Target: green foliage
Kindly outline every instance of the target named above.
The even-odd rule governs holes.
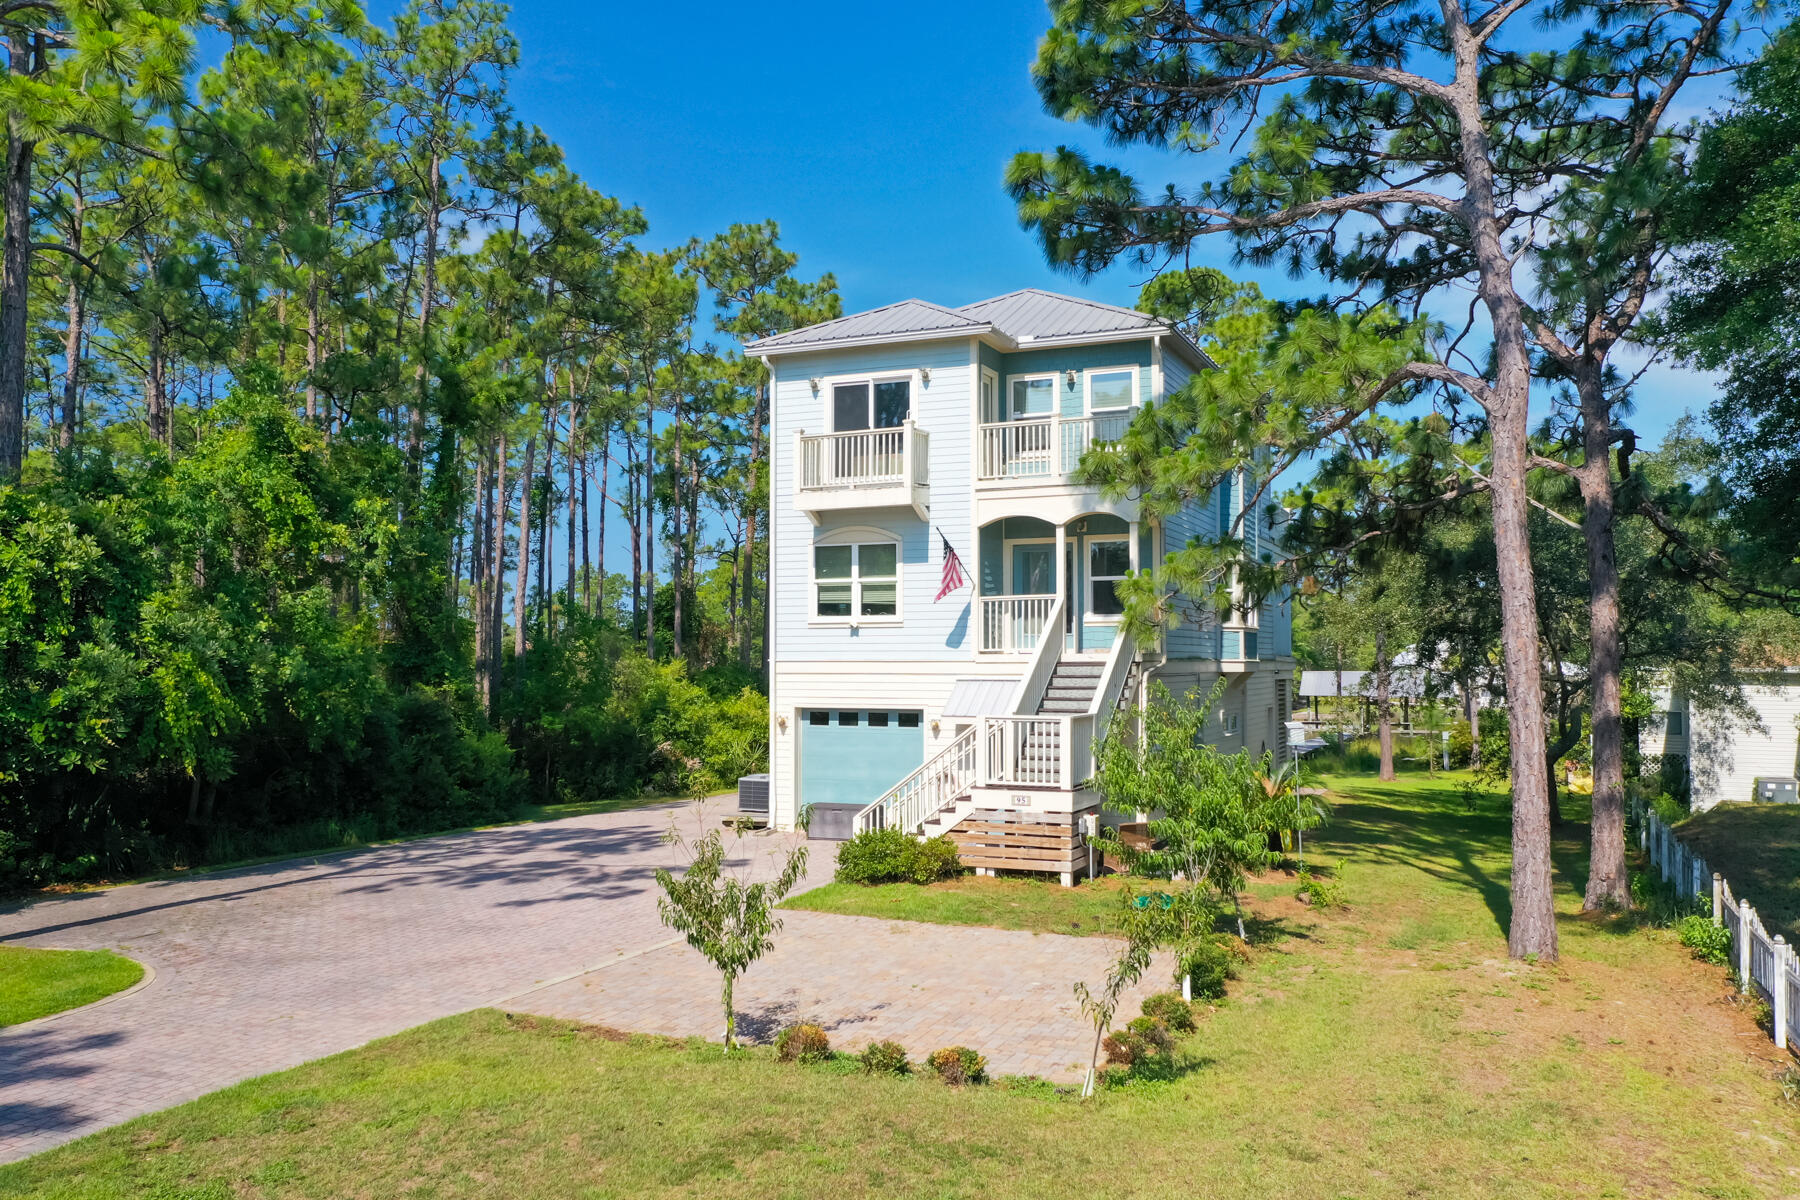
[[[1144,1000],[1141,1010],[1143,1016],[1162,1023],[1173,1033],[1191,1033],[1197,1028],[1193,1005],[1176,992],[1163,992],[1153,994]]]
[[[1187,948],[1177,964],[1178,975],[1183,975],[1191,981],[1191,991],[1196,999],[1219,999],[1225,995],[1227,981],[1236,975],[1234,956],[1217,935],[1210,935],[1195,942]]]
[[[736,1015],[732,999],[736,979],[773,946],[773,937],[783,924],[772,911],[804,873],[808,852],[804,844],[790,848],[773,879],[751,883],[728,872],[726,847],[719,829],[710,829],[694,842],[688,842],[672,827],[667,840],[687,849],[691,857],[685,873],[678,879],[666,868],[657,868],[654,878],[662,892],[657,907],[663,923],[680,934],[720,972],[722,987],[721,1000],[725,1018],[724,1051],[733,1049]]]
[[[952,1086],[962,1086],[966,1084],[980,1084],[986,1082],[986,1058],[967,1046],[953,1046],[934,1051],[927,1057],[927,1065],[943,1081]]]
[[[1174,1040],[1169,1026],[1158,1018],[1147,1015],[1132,1019],[1123,1030],[1113,1030],[1102,1042],[1108,1065],[1132,1068],[1147,1065],[1157,1060],[1166,1060],[1173,1054]]]
[[[835,877],[837,882],[868,885],[892,882],[928,884],[956,876],[962,871],[955,843],[945,836],[921,840],[907,835],[896,829],[889,828],[859,833],[839,847]]]
[[[1649,872],[1634,870],[1629,873],[1628,884],[1633,905],[1638,911],[1639,919],[1649,925],[1657,927],[1676,927],[1688,915],[1709,912],[1710,902],[1696,895],[1683,894],[1674,884],[1659,880]]]
[[[1691,949],[1697,959],[1719,966],[1730,965],[1731,941],[1729,931],[1721,925],[1713,922],[1709,914],[1689,913],[1677,922],[1675,928],[1681,944]]]
[[[801,1023],[786,1027],[778,1033],[775,1043],[776,1056],[782,1062],[797,1062],[810,1065],[826,1061],[832,1056],[828,1037],[824,1029],[815,1024]]]
[[[1340,908],[1347,907],[1342,881],[1328,880],[1314,875],[1310,870],[1302,868],[1298,873],[1295,895],[1316,907],[1323,908]]]
[[[870,1043],[858,1057],[866,1073],[874,1074],[906,1074],[912,1069],[905,1048],[898,1043],[890,1040],[883,1040]]]

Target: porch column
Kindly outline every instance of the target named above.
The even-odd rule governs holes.
[[[1128,521],[1129,551],[1129,560],[1130,570],[1135,573],[1140,569],[1140,523],[1136,520]]]
[[[1066,553],[1067,535],[1066,524],[1058,523],[1055,528],[1055,555],[1052,576],[1056,581],[1057,595],[1066,608],[1072,603],[1073,579],[1063,578],[1068,574],[1066,566]],[[1057,629],[1056,635],[1060,637],[1063,631]]]

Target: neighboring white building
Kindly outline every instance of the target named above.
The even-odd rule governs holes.
[[[1800,667],[1744,671],[1743,698],[1754,714],[1753,721],[1735,713],[1697,707],[1684,692],[1663,690],[1658,693],[1659,714],[1640,725],[1639,748],[1644,755],[1680,755],[1687,763],[1693,810],[1702,811],[1724,802],[1751,802],[1757,778],[1793,779],[1800,770]]]
[[[914,299],[763,339],[746,347],[771,373],[771,821],[790,828],[804,806],[836,831],[883,826],[956,835],[968,866],[1044,870],[1068,879],[1083,861],[1077,828],[1099,799],[1078,785],[1091,776],[1093,748],[1117,709],[1141,703],[1147,678],[1161,678],[1176,692],[1228,682],[1213,728],[1222,747],[1283,750],[1292,676],[1290,604],[1282,595],[1225,624],[1193,612],[1149,649],[1119,640],[1118,580],[1193,538],[1229,529],[1246,504],[1241,476],[1163,522],[1141,518],[1136,500],[1108,498],[1072,478],[1085,449],[1120,436],[1138,409],[1171,393],[1210,362],[1178,329],[1136,311],[1030,289],[953,309]],[[948,542],[969,582],[939,599]],[[1243,534],[1253,550],[1273,543],[1261,511],[1249,516]]]

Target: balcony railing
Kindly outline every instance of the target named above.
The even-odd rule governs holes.
[[[908,420],[898,427],[809,435],[801,431],[795,444],[798,469],[797,505],[816,517],[820,511],[910,504],[923,514],[929,503],[929,434]]]
[[[1137,410],[1131,409],[1077,418],[1052,417],[981,424],[979,430],[978,480],[984,482],[1014,482],[1023,483],[1061,481],[1074,473],[1083,454],[1093,446],[1117,442],[1129,426]]]
[[[988,653],[1024,653],[1035,649],[1038,645],[1057,600],[1056,595],[1012,596],[984,597],[980,599],[981,636],[980,649]]]

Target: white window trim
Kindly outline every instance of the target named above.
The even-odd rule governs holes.
[[[834,531],[815,540],[811,545],[814,550],[825,547],[888,544],[895,547],[895,575],[896,613],[891,616],[864,616],[859,614],[862,582],[860,552],[853,550],[851,584],[851,614],[843,617],[819,615],[818,610],[818,590],[820,583],[816,573],[816,556],[809,568],[809,626],[854,627],[861,625],[896,626],[904,623],[904,545],[902,539],[890,532],[872,527],[854,527]]]
[[[1001,399],[1002,412],[1001,417],[1002,422],[1052,420],[1060,415],[1063,389],[1063,373],[1059,371],[1049,371],[1010,375],[1005,378]],[[1052,383],[1053,404],[1051,412],[1044,414],[1032,414],[1014,418],[1011,411],[1011,399],[1014,383],[1047,380]]]
[[[1093,405],[1093,377],[1100,374],[1130,373],[1132,400],[1127,405],[1098,411],[1106,413],[1115,413],[1140,408],[1142,400],[1141,391],[1140,368],[1135,365],[1120,365],[1107,367],[1089,368],[1083,372],[1084,413],[1091,418],[1096,411]]]
[[[909,418],[917,424],[917,409],[922,387],[920,370],[901,370],[879,372],[859,372],[820,377],[819,397],[823,411],[822,419],[828,433],[873,431],[876,427],[871,424],[866,430],[839,431],[835,426],[836,411],[834,389],[839,385],[864,383],[869,384],[869,418],[872,423],[874,416],[874,384],[905,381],[909,386]]]
[[[1100,614],[1095,611],[1094,586],[1097,581],[1119,581],[1129,577],[1129,568],[1126,575],[1097,577],[1093,571],[1093,549],[1097,544],[1111,542],[1123,543],[1127,547],[1128,561],[1131,550],[1129,533],[1117,534],[1086,535],[1085,548],[1088,561],[1085,565],[1085,604],[1083,616],[1083,624],[1116,625],[1121,622],[1123,614]]]
[[[992,424],[1004,419],[1007,408],[1007,395],[999,373],[989,367],[982,366],[978,368],[978,382],[976,392],[977,424]],[[991,382],[994,388],[996,421],[988,421],[982,407],[981,384]]]

